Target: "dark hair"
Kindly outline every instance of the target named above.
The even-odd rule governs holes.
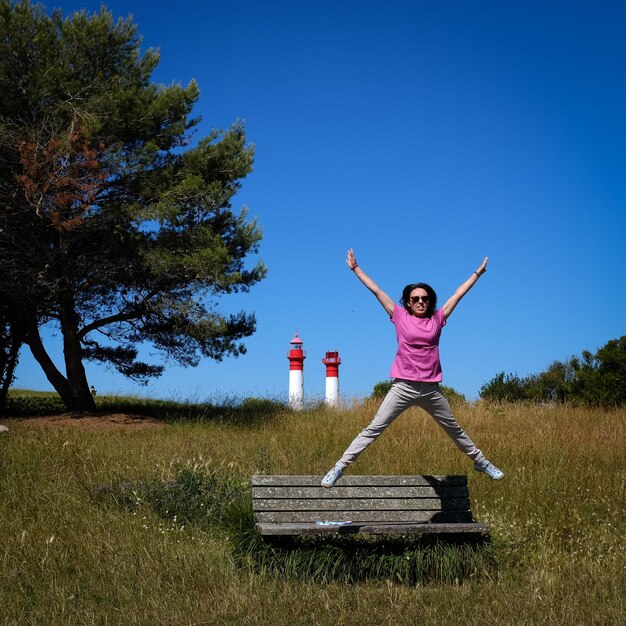
[[[432,316],[436,310],[437,296],[433,288],[426,283],[418,283],[406,285],[403,290],[400,302],[409,313],[411,313],[410,304],[410,294],[415,289],[420,288],[426,291],[429,297],[429,302],[425,317],[432,317]]]

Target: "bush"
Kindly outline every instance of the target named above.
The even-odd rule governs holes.
[[[393,381],[391,380],[384,380],[386,381],[381,381],[375,384],[371,396],[372,399],[382,399],[386,396],[390,389],[392,385]]]
[[[286,403],[266,398],[260,398],[252,397],[243,399],[241,406],[242,412],[246,415],[253,417],[267,416],[282,413],[288,410]]]
[[[583,352],[583,360],[578,367],[573,384],[573,395],[575,400],[591,405],[602,406],[618,406],[626,404],[626,335],[608,342],[593,355],[588,352]]]
[[[393,380],[389,380],[381,381],[375,384],[371,396],[372,399],[383,399],[389,391],[393,383]],[[450,403],[465,403],[466,399],[464,395],[458,392],[451,387],[441,385],[440,388],[443,394]]]
[[[440,387],[443,394],[446,398],[450,404],[465,404],[467,401],[464,395],[457,391],[453,388],[445,385],[441,385]]]
[[[102,504],[113,504],[129,510],[149,505],[156,514],[163,519],[181,524],[190,524],[206,529],[210,526],[224,524],[232,517],[231,508],[238,506],[246,491],[246,484],[231,477],[221,476],[209,468],[189,464],[176,466],[172,479],[132,482],[123,480],[97,488],[93,499]]]
[[[626,405],[626,336],[608,342],[594,354],[588,351],[583,351],[581,358],[573,357],[564,362],[555,361],[543,372],[522,378],[514,374],[508,374],[501,372],[481,387],[480,397],[486,400],[516,402],[523,401],[571,403],[606,407]]]
[[[526,384],[524,380],[520,378],[515,374],[507,374],[503,371],[482,386],[480,390],[480,397],[485,400],[515,402],[521,401],[527,399],[526,388]]]
[[[11,391],[7,397],[6,404],[5,414],[11,417],[28,417],[60,414],[67,410],[57,393],[43,394],[24,394]]]

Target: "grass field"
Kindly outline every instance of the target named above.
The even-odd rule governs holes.
[[[476,404],[456,406],[457,418],[487,455],[507,473],[500,483],[474,473],[470,464],[427,416],[416,409],[405,413],[350,470],[359,474],[468,474],[475,518],[491,524],[493,541],[456,581],[432,575],[410,583],[396,575],[353,582],[339,577],[316,578],[298,564],[281,570],[260,567],[254,551],[243,556],[235,521],[246,518],[247,481],[252,473],[323,474],[374,412],[377,404],[367,401],[341,411],[319,409],[296,414],[264,402],[249,402],[247,410],[204,411],[186,411],[165,405],[148,420],[54,420],[4,419],[11,432],[0,437],[0,614],[3,624],[292,624],[296,625],[431,624],[574,624],[621,625],[626,623],[626,409],[606,411],[579,408]],[[130,399],[123,406],[128,413],[140,412]],[[323,547],[314,553],[321,562],[329,557]],[[110,410],[121,405],[98,398]]]

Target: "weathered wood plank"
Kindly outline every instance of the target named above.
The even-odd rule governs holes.
[[[329,489],[325,489],[319,486],[315,487],[297,487],[257,486],[252,489],[252,499],[264,499],[287,498],[296,499],[315,498],[322,499],[367,497],[374,498],[399,498],[468,497],[468,486],[443,485],[439,487],[423,486],[343,486],[339,485]]]
[[[487,535],[489,531],[489,526],[481,523],[450,523],[396,524],[353,524],[346,526],[319,526],[312,524],[265,524],[257,524],[259,531],[262,535],[273,536],[320,535],[342,534],[346,535],[355,534],[399,534],[403,535],[414,534],[422,535],[431,534],[460,534]]]
[[[462,511],[424,511],[408,510],[386,511],[375,510],[373,511],[275,511],[257,512],[255,518],[258,523],[314,523],[318,521],[330,521],[337,522],[341,521],[364,522],[384,522],[405,523],[430,521],[435,522],[474,522],[470,510]]]
[[[342,534],[434,534],[488,534],[489,526],[474,521],[471,512],[466,476],[343,476],[332,490],[322,489],[319,476],[271,476],[259,475],[252,478],[252,503],[257,527],[263,535]],[[315,521],[326,522],[351,522],[347,526],[317,525]]]
[[[255,511],[319,511],[406,510],[470,510],[469,498],[375,498],[343,498],[325,499],[312,498],[310,499],[255,499],[253,507]]]
[[[340,478],[337,485],[350,486],[428,486],[451,485],[467,485],[467,475],[417,476],[419,475],[393,476],[389,475],[375,476],[348,475]],[[323,476],[299,475],[254,475],[251,479],[251,486],[319,486]]]

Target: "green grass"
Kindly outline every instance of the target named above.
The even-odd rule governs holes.
[[[368,541],[302,546],[287,552],[261,543],[251,530],[247,486],[252,473],[323,474],[377,408],[372,401],[342,411],[317,409],[300,414],[254,402],[246,412],[192,407],[159,414],[168,423],[161,428],[89,430],[78,427],[38,427],[26,420],[5,420],[11,431],[0,438],[0,615],[4,624],[542,624],[621,624],[625,623],[626,411],[482,404],[456,406],[456,416],[489,457],[507,473],[500,483],[472,472],[471,465],[427,416],[417,410],[408,410],[352,468],[352,473],[425,474],[468,473],[475,517],[492,525],[492,544],[486,547],[442,545],[369,545]],[[142,407],[126,398],[125,411],[140,413]]]
[[[181,420],[188,421],[205,421],[209,420],[246,422],[250,420],[258,420],[290,410],[284,403],[268,398],[255,398],[219,397],[205,402],[163,400],[137,396],[106,396],[100,395],[95,398],[97,414],[112,413],[130,413],[167,421]],[[30,417],[61,414],[67,411],[57,392],[46,392],[17,389],[11,389],[7,399],[6,415],[14,417]]]

